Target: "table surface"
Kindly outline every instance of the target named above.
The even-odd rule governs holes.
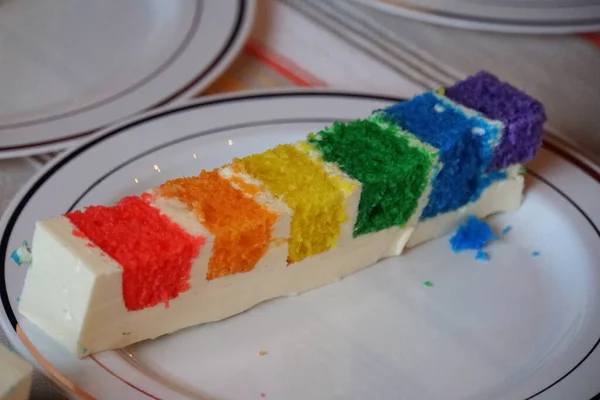
[[[549,116],[548,127],[552,132],[600,163],[600,120],[597,98],[600,93],[600,34],[547,37],[481,33],[432,26],[387,15],[358,6],[329,0],[266,0],[259,2],[256,24],[250,40],[236,61],[224,75],[201,95],[221,93],[260,88],[297,87],[325,87],[373,92],[408,97],[423,91],[444,86],[480,69],[486,69],[524,89],[544,102]],[[0,214],[4,211],[21,186],[55,154],[47,154],[40,156],[0,160]],[[33,384],[32,399],[61,399],[65,397],[58,388],[37,371]],[[0,342],[8,344],[4,335],[0,330]]]

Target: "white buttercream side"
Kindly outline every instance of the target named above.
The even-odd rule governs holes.
[[[481,219],[485,218],[495,213],[515,211],[520,207],[522,200],[524,184],[524,180],[522,176],[514,174],[514,170],[510,169],[507,179],[492,183],[482,194],[478,200],[465,206],[458,210],[438,215],[420,222],[408,241],[406,247],[410,248],[430,240],[447,234],[455,230],[464,218],[468,215],[474,215]]]
[[[153,207],[157,209],[171,221],[178,225],[189,234],[193,236],[201,236],[210,242],[214,242],[214,237],[206,227],[199,221],[197,216],[192,212],[188,211],[187,206],[177,199],[159,196],[155,191],[151,190],[147,192],[150,196],[149,204]]]
[[[74,226],[65,216],[37,222],[32,244],[33,259],[27,273],[19,306],[20,313],[39,326],[48,334],[67,347],[71,352],[78,354],[82,349],[79,343],[81,330],[92,309],[102,306],[90,302],[93,292],[97,289],[98,281],[114,279],[120,281],[122,273],[120,266],[97,247],[90,247],[87,240],[73,235]],[[122,300],[122,294],[117,297]]]
[[[379,260],[383,258],[389,243],[397,237],[397,228],[391,228],[373,233],[359,236],[341,246],[337,246],[326,252],[309,257],[297,263],[289,265],[281,276],[276,285],[280,285],[278,296],[302,293],[334,282],[353,274],[374,264]]]
[[[277,214],[287,214],[290,218],[293,214],[293,211],[289,208],[285,202],[277,198],[272,194],[268,190],[264,189],[264,184],[260,180],[256,179],[245,173],[234,171],[231,166],[227,166],[219,169],[220,176],[230,181],[231,186],[244,193],[247,197],[252,198],[258,203],[265,206],[270,211]],[[256,194],[246,193],[232,178],[238,178],[242,180],[247,184],[255,186],[258,191]]]
[[[29,397],[32,379],[33,367],[15,353],[0,345],[0,400],[27,400]]]

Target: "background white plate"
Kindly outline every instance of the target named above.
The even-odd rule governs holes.
[[[249,33],[254,16],[255,0],[178,0],[76,1],[0,0],[0,140],[0,159],[63,149],[96,129],[143,110],[181,98],[188,98],[205,88],[217,78],[240,51]]]
[[[547,143],[531,166],[525,203],[518,212],[493,217],[492,224],[499,232],[510,223],[513,231],[489,247],[490,263],[474,261],[474,254],[452,254],[445,237],[326,287],[294,297],[272,300],[224,321],[192,328],[156,340],[140,343],[121,351],[109,351],[78,361],[17,313],[16,308],[26,270],[9,260],[10,251],[32,236],[35,221],[93,203],[110,204],[125,195],[138,193],[173,177],[198,173],[200,169],[216,167],[235,157],[263,150],[279,143],[294,141],[334,120],[356,119],[395,100],[368,95],[310,91],[266,93],[207,98],[191,105],[155,111],[99,133],[82,145],[56,159],[34,178],[14,200],[0,224],[0,296],[3,305],[0,320],[13,344],[26,355],[28,348],[45,368],[69,386],[99,398],[152,398],[261,399],[261,392],[269,399],[506,399],[587,400],[600,391],[599,369],[600,307],[600,188],[597,171],[585,172]],[[433,281],[433,287],[423,286],[424,281]],[[532,257],[532,251],[542,252],[538,258]],[[260,358],[260,350],[269,352]]]
[[[512,33],[537,34],[560,34],[595,31],[600,29],[600,1],[596,0],[445,0],[352,0],[382,11],[425,22],[459,28]]]

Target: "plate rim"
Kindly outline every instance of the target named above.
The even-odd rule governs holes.
[[[469,16],[457,15],[431,10],[417,6],[413,7],[404,6],[400,4],[391,4],[377,0],[350,0],[353,2],[387,14],[441,26],[471,30],[492,32],[499,33],[526,34],[533,35],[537,34],[544,35],[559,35],[592,32],[600,29],[600,17],[594,22],[587,22],[579,24],[575,23],[563,23],[547,24],[527,23],[522,21],[511,23],[510,21],[498,19],[492,19],[486,20]]]
[[[235,0],[237,4],[235,7],[237,15],[226,40],[220,50],[206,66],[183,84],[167,93],[159,100],[150,105],[138,110],[127,116],[111,121],[106,122],[102,125],[89,131],[77,132],[62,138],[47,140],[42,140],[27,144],[6,146],[0,146],[0,159],[28,156],[66,149],[77,145],[95,133],[129,118],[133,115],[143,114],[157,108],[170,104],[178,104],[190,99],[199,92],[211,85],[234,61],[249,39],[258,9],[257,0]],[[62,120],[73,116],[69,113],[65,115],[60,115],[52,122]],[[196,3],[202,5],[204,0],[195,0]],[[95,105],[92,109],[98,109]],[[114,103],[110,101],[106,104]]]
[[[0,219],[0,254],[4,255],[0,260],[0,302],[4,311],[0,316],[0,324],[6,333],[10,342],[22,351],[24,345],[28,353],[31,348],[24,343],[27,337],[18,324],[8,298],[6,277],[4,271],[6,267],[5,259],[8,254],[8,240],[19,216],[25,206],[43,183],[66,163],[95,144],[122,132],[126,132],[129,128],[156,118],[167,117],[171,114],[201,107],[230,102],[278,97],[297,98],[308,96],[317,96],[349,99],[353,98],[393,102],[406,100],[399,97],[371,92],[328,89],[300,88],[288,88],[286,89],[268,89],[211,95],[183,104],[166,106],[131,118],[97,132],[79,145],[64,152],[52,160],[27,181],[11,201]],[[565,160],[600,184],[600,167],[584,156],[571,146],[565,146],[562,141],[548,133],[544,139],[544,147],[558,157]],[[547,391],[565,379],[587,360],[600,347],[600,337],[583,359],[565,374],[551,384],[525,399],[530,400]],[[553,184],[536,174],[536,178],[543,180],[579,210],[600,236],[599,227],[591,221],[578,205]],[[69,382],[58,370],[58,377],[52,374],[51,378],[60,380],[67,389],[81,395],[82,390],[73,383],[69,385],[62,380]],[[146,396],[153,396],[123,379],[116,377],[123,382]],[[47,367],[43,367],[43,373],[48,374]],[[42,365],[45,359],[41,356]],[[98,361],[93,360],[105,369]],[[40,357],[35,357],[39,363]]]

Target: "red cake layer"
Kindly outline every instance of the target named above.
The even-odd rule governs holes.
[[[73,234],[79,237],[79,232],[83,233],[88,239],[121,265],[123,269],[123,296],[126,307],[131,311],[151,307],[163,301],[168,307],[168,301],[189,289],[189,281],[192,261],[198,256],[200,248],[205,241],[204,237],[194,237],[138,197],[131,196],[124,198],[113,207],[91,206],[82,211],[75,211],[65,215],[76,227]]]

